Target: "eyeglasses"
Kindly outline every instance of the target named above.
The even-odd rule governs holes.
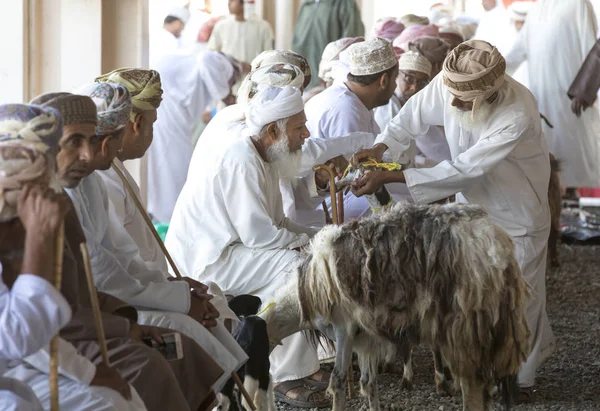
[[[420,90],[429,84],[429,80],[425,79],[417,79],[417,77],[404,71],[400,71],[400,72],[403,76],[404,81],[410,86],[412,86],[416,85]]]

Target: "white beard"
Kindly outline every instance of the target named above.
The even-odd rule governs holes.
[[[289,143],[287,135],[284,134],[279,140],[267,149],[267,159],[277,170],[281,179],[287,182],[295,183],[302,161],[302,149],[292,153],[289,147]]]
[[[452,117],[456,120],[460,127],[466,131],[470,132],[485,122],[489,115],[491,110],[491,106],[487,103],[483,103],[474,114],[472,111],[462,111],[452,106],[450,112]]]

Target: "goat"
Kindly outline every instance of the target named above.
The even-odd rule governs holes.
[[[548,241],[548,255],[551,265],[555,267],[560,266],[557,247],[557,243],[561,235],[561,231],[560,220],[562,208],[562,197],[560,181],[560,161],[556,159],[554,155],[550,152],[550,158],[551,172],[548,191],[548,196],[551,218],[551,229]]]
[[[368,397],[371,411],[379,410],[376,378],[378,361],[391,355],[403,333],[413,328],[421,341],[437,348],[461,387],[464,411],[489,411],[492,405],[491,392],[497,380],[502,382],[504,400],[508,409],[516,390],[516,374],[530,351],[529,332],[524,315],[524,303],[529,291],[514,257],[512,240],[506,232],[494,224],[479,206],[456,204],[425,206],[398,203],[389,210],[340,226],[327,226],[317,234],[298,269],[297,284],[278,300],[275,308],[264,314],[272,348],[275,342],[301,329],[329,327],[337,344],[336,360],[329,389],[333,394],[333,411],[345,409],[344,384],[353,349],[357,352],[361,369],[361,392]]]
[[[269,339],[266,322],[256,314],[261,304],[260,298],[248,294],[235,297],[228,298],[229,305],[236,315],[241,316],[241,324],[236,334],[235,339],[248,356],[248,362],[237,372],[256,407],[260,411],[276,411],[272,382],[270,374],[269,347]],[[221,411],[235,411],[250,410],[249,404],[242,397],[240,391],[234,392],[234,380],[230,378],[221,390]]]

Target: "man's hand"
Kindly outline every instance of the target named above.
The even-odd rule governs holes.
[[[44,187],[37,185],[26,185],[20,194],[17,207],[19,216],[26,231],[34,233],[38,236],[42,236],[46,235],[55,237],[59,227],[65,216],[69,210],[69,204],[64,193],[56,193],[48,187]]]
[[[326,161],[325,165],[332,167],[336,174],[341,175],[345,170],[349,164],[347,160],[342,156],[338,156]],[[329,174],[326,170],[320,169],[315,173],[315,181],[318,188],[322,190],[326,188],[330,178]]]
[[[374,193],[385,184],[395,182],[405,182],[404,174],[400,171],[390,171],[366,170],[364,176],[352,183],[352,191],[355,196],[359,197],[366,194],[372,194]]]
[[[572,98],[572,103],[571,107],[574,114],[578,117],[580,117],[582,112],[586,110],[588,107],[587,103],[582,99],[577,97]]]
[[[116,391],[127,400],[131,400],[131,390],[129,384],[124,380],[116,369],[107,366],[103,364],[96,365],[96,373],[90,384],[93,386],[100,386],[112,389]]]
[[[190,303],[190,309],[188,315],[203,325],[207,328],[213,327],[217,325],[216,320],[219,316],[219,313],[211,303],[202,298],[198,297],[192,293]]]
[[[142,342],[142,337],[149,337],[156,342],[160,344],[165,343],[158,329],[154,327],[148,326],[140,325],[136,323],[131,323],[130,328],[129,338],[133,340],[138,342]]]
[[[357,168],[361,162],[368,160],[370,158],[374,158],[377,162],[381,162],[384,154],[388,147],[381,142],[370,149],[366,149],[360,150],[354,154],[351,160],[351,163],[354,168]]]

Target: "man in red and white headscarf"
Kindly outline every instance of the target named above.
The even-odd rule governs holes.
[[[383,184],[394,182],[406,182],[415,203],[430,203],[455,195],[458,201],[481,205],[492,219],[512,236],[515,246],[515,255],[524,277],[534,290],[526,308],[526,316],[532,336],[532,350],[519,375],[519,383],[525,396],[531,395],[537,368],[552,352],[555,345],[546,310],[545,280],[547,243],[550,227],[550,217],[547,197],[550,169],[548,148],[542,129],[536,100],[526,88],[505,74],[506,63],[496,48],[486,42],[473,40],[459,45],[446,58],[442,75],[438,76],[423,90],[411,98],[376,141],[374,148],[357,153],[354,158],[354,163],[371,156],[380,161],[384,152],[389,150],[393,154],[401,154],[409,148],[411,139],[425,133],[432,126],[444,126],[452,158],[431,168],[418,168],[395,172],[370,172],[352,188],[356,195],[372,193]]]

